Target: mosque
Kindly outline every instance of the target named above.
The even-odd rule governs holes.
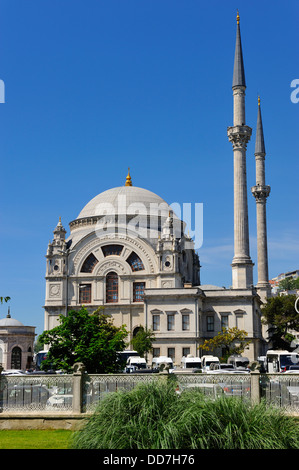
[[[54,232],[54,238],[49,243],[47,251],[45,314],[45,331],[57,326],[60,314],[66,314],[71,309],[80,309],[83,305],[91,312],[103,305],[106,314],[112,317],[116,326],[126,325],[131,340],[141,326],[154,330],[156,340],[150,358],[162,355],[172,357],[175,364],[179,364],[182,357],[188,354],[199,356],[203,354],[201,347],[205,339],[212,338],[224,327],[235,327],[246,330],[251,343],[246,355],[251,361],[265,352],[266,344],[261,323],[261,304],[271,292],[268,276],[267,233],[266,224],[266,201],[271,188],[265,185],[265,150],[260,99],[258,103],[255,155],[256,161],[256,185],[251,189],[256,201],[257,221],[257,246],[258,280],[257,285],[253,286],[253,263],[250,256],[249,242],[246,163],[246,149],[253,130],[245,124],[245,92],[246,88],[240,29],[240,19],[238,13],[232,89],[233,93],[234,114],[233,125],[227,129],[228,139],[232,143],[234,159],[234,254],[232,262],[232,287],[228,289],[211,285],[202,285],[200,281],[200,263],[193,241],[185,232],[185,224],[162,198],[147,189],[134,186],[129,172],[124,185],[101,192],[85,205],[76,219],[69,223],[70,233],[68,239],[60,218]],[[221,350],[215,352],[222,356]]]

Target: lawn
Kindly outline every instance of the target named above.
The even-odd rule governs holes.
[[[69,441],[73,433],[71,430],[0,430],[0,449],[69,449]]]

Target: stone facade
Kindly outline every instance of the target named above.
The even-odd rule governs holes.
[[[204,340],[218,333],[223,326],[236,326],[247,331],[253,342],[249,354],[253,360],[261,351],[262,339],[260,325],[259,297],[253,288],[231,289],[200,285],[200,270],[199,259],[192,245],[192,240],[181,231],[179,239],[175,230],[175,217],[169,206],[161,217],[156,229],[142,237],[133,233],[132,226],[126,232],[121,224],[119,210],[115,208],[116,221],[112,233],[107,233],[107,229],[98,210],[103,200],[113,202],[116,192],[126,197],[130,204],[126,206],[128,220],[125,224],[126,228],[131,220],[130,210],[135,198],[150,211],[147,215],[151,218],[151,204],[157,201],[158,196],[140,188],[122,186],[106,191],[98,196],[97,212],[87,215],[85,221],[81,219],[80,223],[70,222],[71,232],[69,238],[65,239],[66,231],[63,227],[60,219],[54,231],[53,241],[49,243],[47,254],[46,293],[45,312],[45,329],[50,329],[57,325],[60,313],[65,314],[70,309],[77,309],[84,305],[91,312],[102,305],[106,314],[111,315],[116,326],[126,325],[129,332],[128,342],[141,325],[154,330],[156,339],[154,345],[153,354],[171,356],[175,364],[179,364],[183,355],[190,354],[197,356],[201,355],[200,346]],[[138,228],[142,225],[139,218]],[[81,212],[86,213],[85,207]],[[103,223],[99,229],[101,219]],[[178,226],[182,226],[180,220]],[[112,285],[110,278],[112,273]]]
[[[261,320],[261,298],[253,285],[253,263],[250,257],[248,221],[246,163],[246,148],[252,132],[245,119],[245,78],[238,14],[233,84],[234,117],[233,126],[228,128],[228,139],[232,143],[234,155],[234,257],[232,263],[232,289],[226,289],[215,286],[201,285],[199,258],[191,238],[185,234],[185,225],[166,202],[157,195],[145,189],[134,187],[129,173],[123,186],[104,191],[90,201],[82,210],[76,219],[70,223],[70,236],[65,240],[66,231],[60,221],[54,231],[54,237],[48,246],[47,257],[45,316],[45,329],[56,327],[60,313],[67,314],[68,309],[77,309],[84,305],[91,311],[101,306],[114,320],[116,327],[125,324],[129,332],[129,341],[140,326],[146,326],[154,330],[156,337],[152,354],[171,356],[175,364],[179,364],[183,355],[190,354],[197,356],[203,354],[200,347],[205,339],[213,337],[224,327],[236,327],[247,330],[251,345],[246,354],[251,360],[264,353],[265,340],[262,335]],[[259,258],[260,265],[265,262],[262,254]],[[220,357],[223,351],[215,351]]]
[[[19,369],[23,370],[31,368],[33,360],[33,348],[35,337],[35,327],[29,326],[25,326],[20,322],[10,316],[9,312],[6,318],[0,320],[0,364],[5,370],[10,369]]]

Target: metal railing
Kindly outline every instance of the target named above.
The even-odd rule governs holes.
[[[32,413],[49,414],[78,414],[91,413],[107,394],[121,390],[131,390],[141,383],[149,383],[156,380],[166,380],[168,374],[87,374],[83,366],[76,364],[73,374],[54,375],[28,375],[10,376],[0,375],[0,413],[17,413],[28,414]],[[177,393],[181,393],[184,389],[195,388],[199,389],[205,394],[213,397],[224,396],[230,396],[237,397],[257,403],[263,399],[269,404],[286,409],[290,413],[299,414],[299,374],[261,374],[257,371],[252,373],[242,374],[221,373],[217,374],[196,373],[170,374],[176,379]]]

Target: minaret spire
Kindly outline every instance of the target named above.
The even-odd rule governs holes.
[[[236,86],[246,86],[244,67],[242,48],[241,40],[240,25],[240,18],[238,10],[237,13],[237,31],[236,35],[235,56],[234,64],[233,81],[233,87]]]
[[[249,242],[248,212],[247,191],[246,154],[247,144],[251,137],[252,129],[246,125],[245,114],[245,94],[246,86],[240,30],[240,17],[238,11],[237,18],[237,26],[234,67],[233,76],[233,96],[234,108],[233,117],[234,125],[227,130],[229,141],[232,142],[234,155],[234,257],[232,263],[232,287],[238,289],[251,287],[253,283],[253,264],[250,257]]]
[[[255,155],[259,154],[263,154],[266,155],[264,140],[264,136],[263,129],[261,113],[260,96],[258,96],[258,110],[257,121],[256,136],[255,151]]]
[[[268,261],[267,238],[266,211],[266,202],[270,192],[270,186],[265,186],[265,159],[266,153],[265,149],[263,128],[261,112],[260,97],[258,97],[258,108],[255,151],[256,171],[256,185],[251,188],[252,193],[256,201],[257,227],[257,247],[258,269],[258,278],[257,289],[263,301],[270,295],[271,288],[268,277]]]

